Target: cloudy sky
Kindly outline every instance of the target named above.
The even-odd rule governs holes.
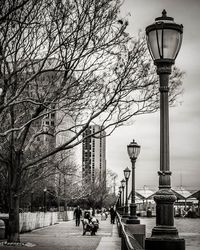
[[[162,10],[166,9],[168,16],[174,17],[175,22],[184,26],[183,39],[182,47],[176,60],[176,65],[182,70],[186,72],[183,82],[184,93],[180,100],[181,104],[174,108],[170,108],[170,166],[172,173],[172,186],[184,186],[190,188],[200,189],[200,94],[200,32],[199,28],[200,24],[200,0],[125,0],[121,10],[122,17],[130,12],[129,21],[129,34],[136,35],[139,29],[145,32],[145,27],[153,23],[155,18],[161,15]],[[127,167],[131,168],[130,161],[127,154],[127,146],[134,138],[141,147],[141,152],[136,163],[136,189],[145,185],[158,187],[158,177],[157,172],[159,169],[159,113],[151,115],[144,115],[137,118],[133,125],[121,127],[114,132],[114,134],[107,138],[107,167],[118,173],[118,183],[123,177],[123,169]]]

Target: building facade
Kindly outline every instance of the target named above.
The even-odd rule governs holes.
[[[106,132],[102,130],[100,126],[98,125],[92,125],[87,128],[83,134],[83,138],[84,138],[83,142],[82,151],[82,174],[83,182],[88,183],[94,183],[95,181],[100,182],[105,182],[106,184]]]

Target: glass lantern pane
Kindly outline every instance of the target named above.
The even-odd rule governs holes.
[[[135,157],[137,158],[140,152],[140,147],[138,147],[136,148]]]
[[[163,29],[163,40],[162,39],[162,29],[158,29],[156,33],[156,30],[150,31],[148,35],[148,44],[150,51],[151,54],[154,60],[163,58],[164,59],[175,59],[179,51],[181,44],[182,40],[182,36],[179,31],[172,29]],[[163,45],[162,42],[162,40],[163,41]]]
[[[165,29],[163,35],[163,58],[174,59],[175,59],[180,47],[181,43],[181,33],[180,35],[179,31],[170,29]]]
[[[133,146],[128,146],[128,153],[130,158],[137,158],[140,152],[140,147],[135,145]]]
[[[154,31],[150,31],[147,38],[148,40],[148,44],[151,55],[152,56],[153,60],[158,59],[160,59],[160,53],[157,41],[157,37],[156,30],[152,30]],[[158,31],[158,40],[160,46],[161,43],[161,36],[159,30]]]
[[[125,187],[126,180],[125,182],[124,178],[121,182],[121,186],[124,187]]]
[[[131,148],[128,144],[127,149],[129,157],[133,156],[132,155],[132,146]]]
[[[130,146],[129,148],[128,146],[128,153],[130,158],[133,158],[135,154],[135,151],[134,147]]]
[[[124,175],[126,179],[129,178],[129,173],[127,172],[125,172]]]
[[[127,180],[128,179],[130,175],[130,171],[127,167],[124,171],[124,176]]]

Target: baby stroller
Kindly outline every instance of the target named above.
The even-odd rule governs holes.
[[[85,211],[84,215],[84,219],[82,220],[83,228],[83,235],[87,234],[86,233],[86,232],[90,232],[92,234],[90,235],[95,235],[95,234],[99,228],[99,223],[98,219],[94,218],[96,217],[92,217],[91,218],[90,213],[89,211]]]

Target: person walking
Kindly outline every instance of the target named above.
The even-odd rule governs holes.
[[[80,218],[82,215],[82,209],[81,211],[80,206],[77,206],[75,210],[74,209],[74,214],[76,222],[76,226],[79,226],[80,224]]]
[[[110,209],[110,210],[111,224],[115,224],[116,211],[115,210],[113,207],[113,205]]]

